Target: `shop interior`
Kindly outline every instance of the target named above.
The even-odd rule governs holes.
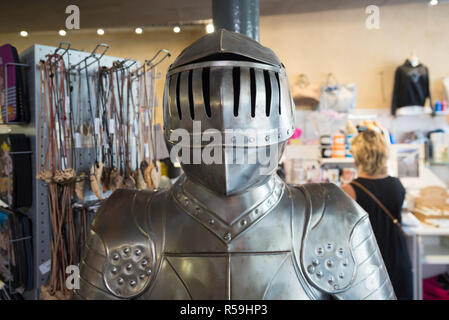
[[[89,233],[89,226],[101,204],[117,189],[160,190],[169,189],[183,173],[179,163],[171,160],[164,136],[163,102],[167,70],[184,49],[203,36],[217,31],[212,18],[212,1],[102,1],[78,1],[80,23],[77,28],[76,13],[67,1],[33,1],[11,2],[0,13],[0,95],[1,106],[0,129],[0,299],[55,300],[71,298],[66,285],[66,267],[80,264]],[[405,233],[410,257],[414,300],[449,299],[449,66],[447,62],[449,0],[333,1],[259,0],[258,40],[262,45],[272,49],[285,67],[295,108],[295,130],[279,163],[278,172],[287,184],[332,183],[340,187],[357,178],[357,167],[351,151],[351,142],[363,128],[378,131],[384,136],[388,149],[388,175],[399,178],[406,191],[401,213],[401,224]]]

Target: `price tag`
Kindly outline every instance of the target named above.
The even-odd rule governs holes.
[[[100,128],[101,122],[100,118],[95,118],[94,125],[95,123],[95,134],[99,134],[100,132]]]
[[[139,135],[139,128],[137,120],[134,120],[133,125],[134,136],[135,135],[137,138]]]
[[[147,109],[145,112],[145,126],[148,127],[149,125],[149,112]]]
[[[104,148],[107,149],[109,148],[107,135],[106,136],[106,131],[103,131],[103,135],[102,133],[103,137],[102,142]]]
[[[46,261],[40,265],[39,266],[40,273],[43,275],[47,274],[51,269],[51,259],[50,259]]]
[[[145,158],[150,158],[150,153],[148,144],[144,144],[145,154]]]
[[[67,96],[65,99],[65,110],[66,114],[69,114],[71,112],[70,103],[70,98]]]
[[[75,143],[75,148],[82,148],[82,137],[80,133],[76,132],[74,137]]]
[[[109,133],[111,134],[115,134],[115,123],[114,119],[109,119]]]

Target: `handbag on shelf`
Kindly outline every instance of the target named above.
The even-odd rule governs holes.
[[[337,112],[346,113],[354,109],[356,104],[356,93],[357,89],[355,84],[350,84],[340,85],[337,80],[334,74],[330,73],[325,84],[321,88],[320,102],[319,109],[321,110],[325,110],[329,109]]]
[[[292,87],[292,96],[296,107],[301,108],[315,108],[319,104],[320,100],[320,86],[315,84],[311,84],[308,78],[305,74],[300,74],[297,79],[296,83]]]

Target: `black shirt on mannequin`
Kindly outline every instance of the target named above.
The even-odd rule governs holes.
[[[397,109],[406,106],[423,106],[427,97],[430,99],[429,80],[429,75],[427,67],[421,64],[413,67],[408,58],[404,63],[396,69],[395,76],[393,95],[391,111],[394,116]]]

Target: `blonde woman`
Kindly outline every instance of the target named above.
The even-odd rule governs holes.
[[[392,177],[387,174],[387,147],[384,136],[373,130],[367,129],[359,133],[353,140],[351,144],[351,152],[354,158],[359,177],[349,184],[343,185],[342,189],[352,197],[368,214],[381,253],[398,299],[413,299],[413,289],[411,264],[405,238],[400,227],[401,219],[401,210],[405,195],[405,190],[398,178]]]

